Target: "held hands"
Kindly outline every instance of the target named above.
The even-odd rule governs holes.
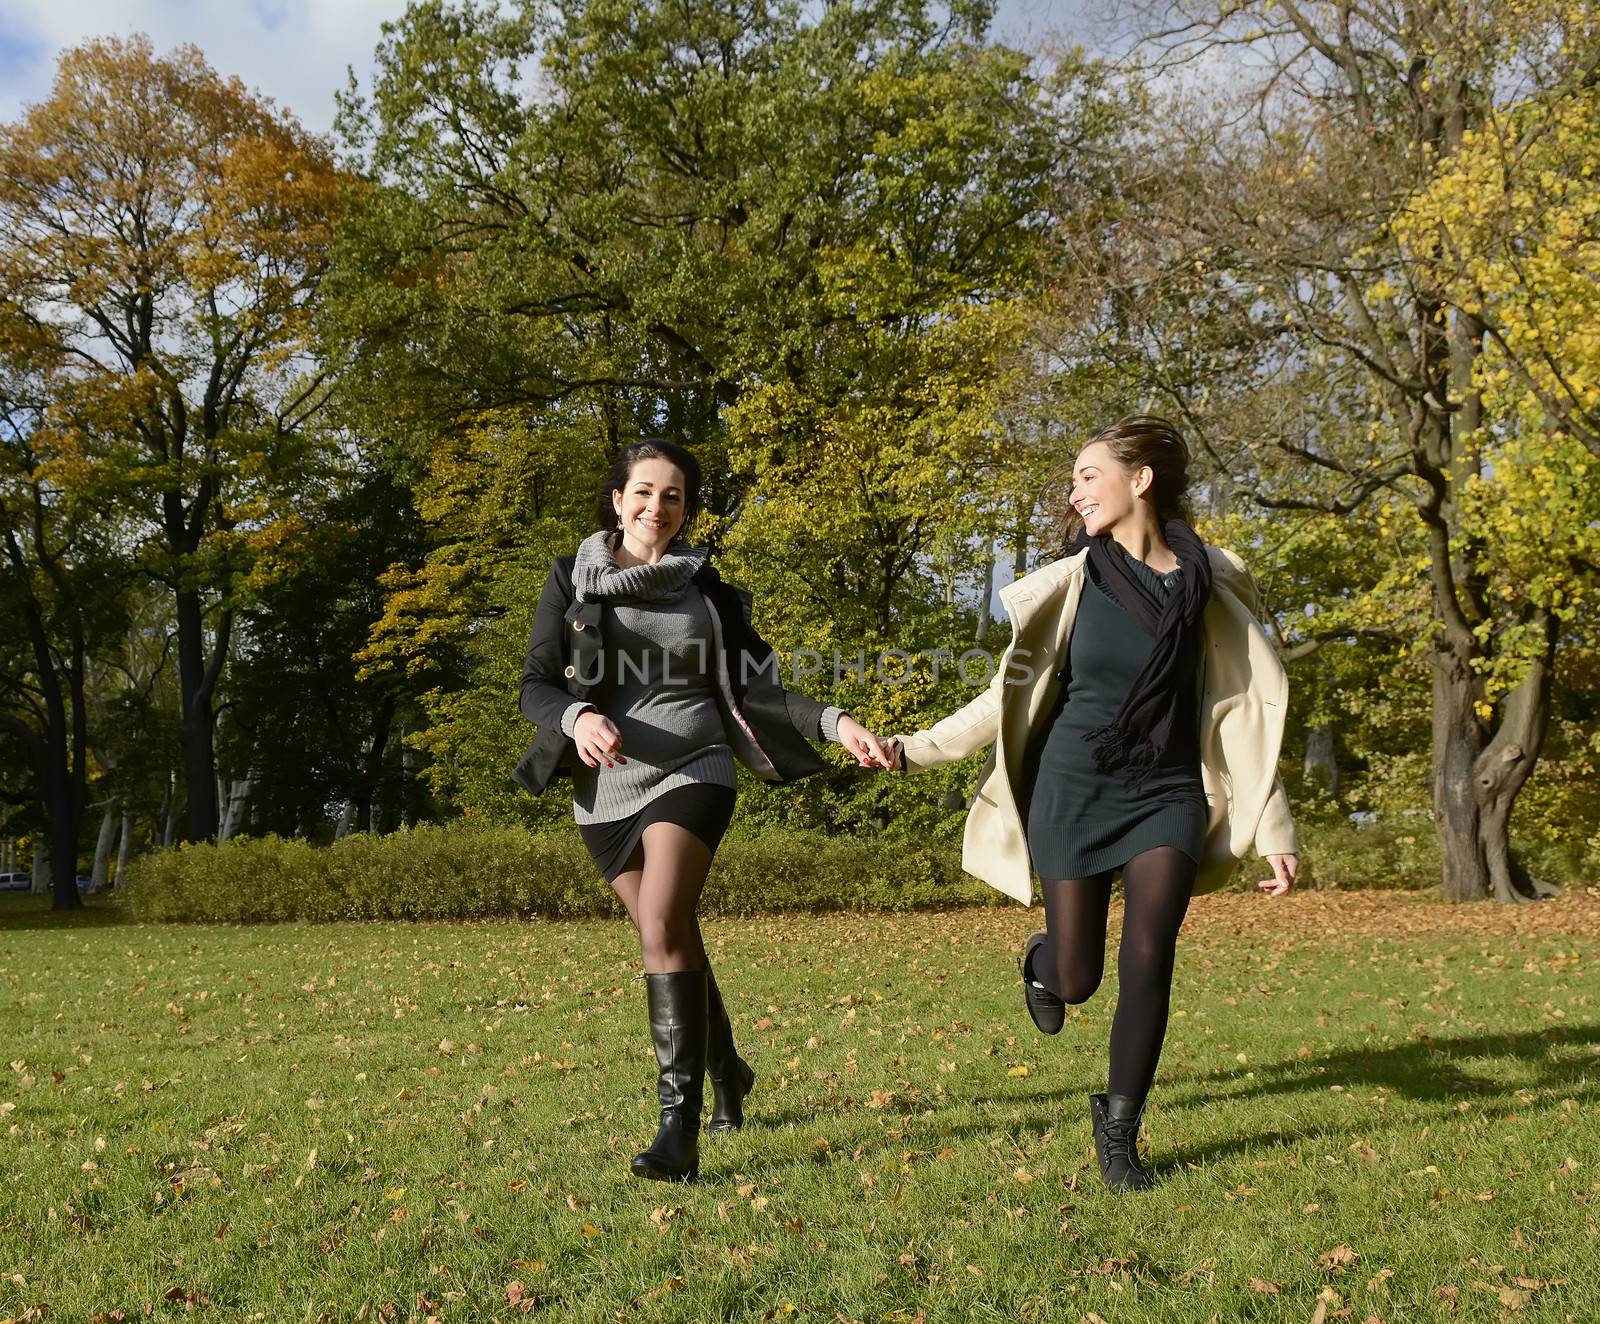
[[[1273,854],[1265,857],[1274,870],[1274,877],[1269,880],[1263,880],[1258,883],[1259,887],[1271,897],[1280,897],[1289,891],[1295,879],[1298,869],[1298,856],[1293,854]]]
[[[841,715],[838,722],[838,738],[843,747],[857,758],[859,767],[879,767],[887,770],[893,768],[893,763],[883,741],[848,715]]]
[[[904,746],[902,738],[898,736],[893,736],[885,740],[884,744],[889,760],[887,767],[889,771],[903,770],[904,766],[903,750]]]
[[[591,709],[579,715],[574,727],[573,739],[580,758],[589,767],[610,766],[627,763],[621,752],[621,733],[614,723],[596,710]]]

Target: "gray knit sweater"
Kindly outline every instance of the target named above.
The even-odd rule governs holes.
[[[581,594],[609,601],[612,609],[605,628],[602,672],[586,701],[573,702],[562,715],[563,734],[573,736],[579,715],[592,707],[606,716],[620,729],[623,761],[593,769],[578,760],[573,765],[574,817],[579,824],[610,822],[632,816],[657,796],[678,787],[696,784],[736,786],[735,765],[718,701],[714,636],[709,607],[672,556],[658,566],[640,566],[618,573],[609,572],[596,553],[610,560],[609,546],[597,535],[581,545],[575,582]],[[830,707],[823,712],[818,736],[835,741],[841,709]]]

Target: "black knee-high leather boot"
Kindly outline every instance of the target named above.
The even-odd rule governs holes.
[[[731,1023],[709,963],[706,968],[707,987],[708,1031],[706,1057],[707,1073],[713,1086],[713,1106],[709,1129],[713,1134],[739,1129],[743,1122],[743,1100],[752,1090],[755,1077],[752,1067],[737,1054]]]
[[[1099,1093],[1090,1095],[1091,1115],[1098,1162],[1104,1183],[1113,1191],[1143,1190],[1154,1186],[1154,1181],[1140,1163],[1137,1142],[1145,1100],[1126,1095]]]
[[[674,1181],[693,1180],[698,1174],[697,1145],[703,1099],[706,1058],[707,1014],[707,973],[702,969],[646,975],[650,1024],[658,1065],[659,1130],[651,1146],[634,1157],[631,1167],[635,1175],[653,1180]]]

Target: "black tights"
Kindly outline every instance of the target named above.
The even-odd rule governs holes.
[[[717,1081],[735,1053],[731,1022],[709,962],[698,922],[697,907],[712,860],[712,852],[698,836],[675,823],[658,822],[648,825],[621,872],[611,883],[638,931],[643,966],[648,975],[707,970],[708,1030],[711,1036],[707,1066]]]
[[[1167,1025],[1177,935],[1186,913],[1196,874],[1196,863],[1176,847],[1159,847],[1136,855],[1123,868],[1125,911],[1118,961],[1119,995],[1110,1038],[1109,1093],[1144,1098],[1153,1081]],[[1069,1003],[1083,1003],[1098,989],[1103,975],[1112,874],[1108,872],[1086,878],[1042,881],[1049,939],[1033,954],[1031,976]]]
[[[697,908],[713,856],[703,841],[688,830],[668,821],[649,824],[622,871],[611,884],[638,931],[644,968],[649,974],[702,969],[708,963],[698,923]]]

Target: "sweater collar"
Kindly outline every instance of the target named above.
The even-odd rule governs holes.
[[[705,548],[687,548],[669,552],[657,563],[622,567],[617,564],[614,553],[621,537],[612,531],[601,530],[585,539],[579,546],[573,569],[574,595],[581,601],[600,601],[634,604],[669,604],[680,600],[706,559]]]

